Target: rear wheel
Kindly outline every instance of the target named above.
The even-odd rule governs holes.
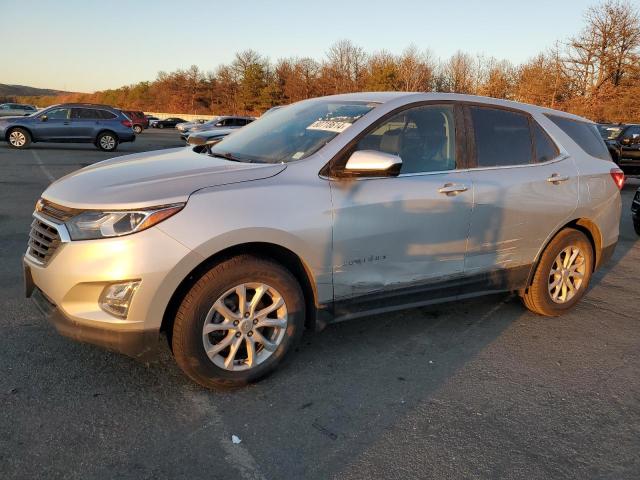
[[[133,126],[133,131],[137,134],[138,134],[142,133],[143,129],[144,128],[140,125],[137,125],[137,124]]]
[[[521,296],[526,307],[535,313],[548,316],[558,316],[569,310],[581,299],[589,285],[594,263],[594,256],[591,244],[587,238],[582,232],[572,229],[565,229],[558,233],[545,249],[535,271],[532,283]]]
[[[259,380],[274,370],[298,341],[303,331],[305,310],[302,292],[295,278],[287,269],[272,261],[247,255],[241,255],[222,262],[211,269],[198,280],[185,296],[176,314],[171,341],[174,355],[177,363],[187,376],[204,387],[230,387],[239,386]]]
[[[11,147],[18,149],[24,149],[29,147],[31,142],[31,137],[28,131],[24,129],[20,128],[15,128],[10,130],[8,136],[8,142]]]
[[[102,132],[98,137],[96,141],[96,146],[101,150],[109,152],[115,151],[118,145],[117,137],[113,133],[109,132]]]
[[[164,128],[164,124],[161,123],[161,124],[156,125],[158,126],[158,128],[162,129]]]

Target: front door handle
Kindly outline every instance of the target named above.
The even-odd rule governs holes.
[[[468,190],[468,188],[466,185],[447,183],[439,189],[438,192],[449,196],[453,196]]]
[[[553,173],[548,179],[547,177],[547,181],[556,185],[562,182],[569,180],[569,177],[564,175],[560,175],[556,173]]]

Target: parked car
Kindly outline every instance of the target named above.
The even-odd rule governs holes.
[[[180,132],[181,136],[186,135],[188,135],[189,131],[193,128],[205,123],[209,120],[205,119],[196,119],[196,120],[180,123],[176,125],[176,129]]]
[[[156,121],[153,123],[153,127],[162,129],[165,128],[174,128],[177,124],[185,122],[186,121],[178,117],[170,117],[165,119]]]
[[[282,106],[275,106],[270,108],[263,113],[260,118],[264,117],[264,116],[274,112],[284,107]]]
[[[143,133],[141,132],[149,127],[149,120],[142,111],[123,110],[123,113],[131,120],[132,124],[132,130],[137,134]]]
[[[629,174],[640,172],[640,124],[630,124],[626,125],[621,125],[619,130],[616,134],[612,134],[606,141],[607,147],[614,162],[624,171]]]
[[[623,124],[598,124],[598,129],[602,137],[605,141],[613,139],[618,136],[620,132],[624,126]]]
[[[17,117],[0,119],[0,139],[8,142],[11,147],[21,149],[28,148],[33,142],[92,143],[98,148],[104,151],[115,151],[120,143],[131,142],[135,140],[131,121],[120,110],[104,105],[100,105],[76,103],[70,103],[52,106],[28,117]]]
[[[149,127],[154,128],[157,121],[159,121],[159,118],[155,116],[149,115],[145,115],[145,116],[149,122]]]
[[[188,133],[194,133],[204,131],[211,131],[218,128],[228,129],[229,128],[240,128],[254,121],[256,117],[227,116],[219,116],[204,123],[190,128]],[[186,139],[187,135],[181,135],[181,138]]]
[[[36,112],[37,108],[33,105],[10,103],[0,104],[0,117],[13,116],[25,116],[30,115]]]
[[[207,144],[211,145],[217,143],[230,134],[239,130],[236,128],[217,128],[217,129],[193,133],[189,135],[188,134],[187,143],[194,146],[206,145]]]
[[[148,355],[160,334],[167,334],[175,360],[189,378],[206,387],[242,385],[263,378],[296,348],[304,328],[320,329],[329,322],[505,291],[518,292],[527,308],[540,315],[557,316],[571,310],[587,291],[592,273],[610,258],[617,243],[624,175],[612,161],[594,123],[580,117],[545,108],[501,100],[454,94],[385,93],[340,95],[301,101],[233,133],[203,155],[189,149],[149,152],[102,162],[71,174],[47,187],[36,206],[28,250],[24,258],[26,292],[37,300],[61,334],[137,356]]]
[[[631,208],[632,214],[632,218],[635,231],[640,236],[640,188],[638,188],[633,199]]]
[[[205,123],[209,120],[206,119],[194,119],[196,120],[187,121],[177,124],[176,127],[178,130],[182,131],[188,128]]]

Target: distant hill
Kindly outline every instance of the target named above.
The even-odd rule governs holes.
[[[58,90],[38,88],[21,85],[0,84],[0,96],[5,97],[34,96],[53,96],[72,93]]]

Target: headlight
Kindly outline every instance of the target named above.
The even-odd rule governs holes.
[[[86,240],[121,236],[141,231],[159,223],[177,213],[184,207],[184,203],[130,211],[86,211],[77,215],[65,223],[72,240]]]

